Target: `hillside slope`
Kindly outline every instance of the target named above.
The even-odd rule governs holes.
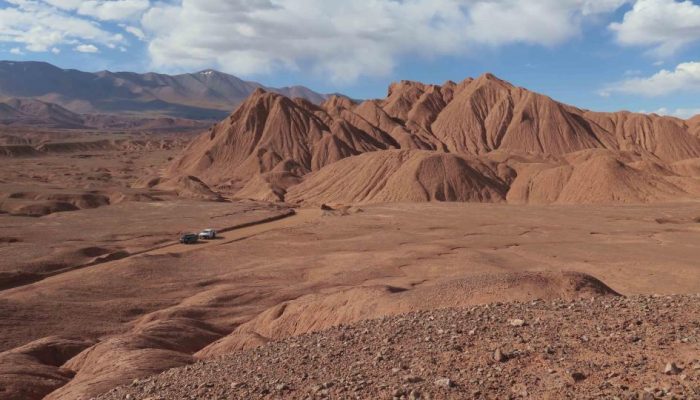
[[[401,201],[509,201],[520,203],[584,203],[669,201],[700,196],[700,183],[692,168],[672,166],[688,165],[700,158],[700,138],[697,131],[697,121],[626,112],[612,113],[591,112],[557,102],[550,98],[512,85],[488,73],[476,79],[433,85],[404,81],[390,85],[387,98],[358,103],[340,96],[333,96],[320,105],[258,89],[230,116],[196,139],[169,167],[167,176],[195,175],[214,189],[233,197],[301,203],[355,203]]]
[[[535,301],[524,303],[500,303],[484,306],[419,312],[367,321],[274,342],[250,351],[235,353],[182,368],[173,369],[147,379],[139,380],[98,397],[103,400],[159,396],[170,399],[188,399],[194,397],[290,399],[325,398],[406,398],[410,399],[505,398],[623,398],[627,399],[658,398],[697,398],[700,367],[697,324],[693,322],[700,303],[696,296],[618,298],[604,297],[568,302]]]

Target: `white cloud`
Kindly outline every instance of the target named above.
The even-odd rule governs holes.
[[[16,55],[22,55],[25,53],[19,48],[15,47],[10,50],[10,53]]]
[[[615,32],[618,44],[629,46],[643,46],[652,47],[653,54],[663,58],[671,55],[690,43],[700,40],[700,5],[696,5],[692,1],[658,0],[637,0],[632,9],[625,14],[622,22],[610,24],[610,29]]]
[[[133,26],[129,26],[123,25],[125,26],[121,26],[125,29],[126,32],[130,33],[137,38],[142,41],[146,39],[145,32],[144,34],[143,30],[138,27]]]
[[[149,8],[150,4],[149,0],[52,0],[43,0],[47,3],[64,10],[76,11],[78,14],[92,17],[106,21],[115,21],[132,19],[138,17]]]
[[[680,108],[675,110],[672,114],[673,115],[679,117],[679,118],[688,119],[694,116],[699,115],[700,115],[700,108]]]
[[[288,0],[4,0],[12,6],[0,9],[0,41],[34,52],[51,51],[62,45],[71,48],[90,45],[96,48],[125,50],[129,40],[146,41],[153,68],[172,70],[216,67],[235,74],[250,75],[284,70],[308,71],[337,82],[351,82],[362,76],[380,76],[390,74],[401,60],[477,53],[480,48],[522,43],[545,46],[555,46],[582,35],[583,27],[594,21],[605,27],[604,19],[625,4],[634,4],[621,21],[609,26],[619,44],[627,46],[645,46],[658,55],[667,55],[700,38],[700,6],[687,0]],[[656,95],[664,76],[642,78],[629,74],[626,80],[607,88],[602,94],[609,94],[615,91]],[[656,74],[679,74],[679,70]],[[643,88],[633,91],[634,84]]]
[[[55,54],[60,54],[61,50],[59,48],[53,47],[51,50],[52,53]]]
[[[80,5],[82,1],[83,0],[44,0],[44,2],[59,8],[66,10],[72,10],[77,9]]]
[[[689,92],[700,92],[700,62],[687,62],[678,65],[673,71],[664,69],[649,77],[640,77],[627,79],[607,86],[601,91],[601,95],[608,96],[612,93],[619,92],[619,93],[641,95],[651,97],[666,95],[676,92],[686,91]]]
[[[535,1],[501,0],[487,1],[475,1],[469,10],[470,20],[467,29],[470,39],[482,43],[497,45],[519,42],[547,45],[556,45],[580,34],[582,19],[593,15],[615,11],[630,0],[543,0]]]
[[[464,25],[466,18],[457,0],[407,0],[402,2],[377,0],[333,2],[322,0],[290,0],[282,2],[268,0],[234,1],[222,2],[211,0],[185,0],[179,5],[156,5],[143,16],[143,27],[153,36],[148,48],[156,67],[175,66],[189,68],[196,68],[216,65],[222,69],[239,74],[250,74],[270,71],[278,67],[297,69],[309,66],[318,73],[328,74],[335,81],[351,81],[362,75],[384,75],[391,72],[398,57],[409,52],[429,56],[453,53],[464,47]]]
[[[0,42],[9,42],[23,45],[25,49],[34,52],[45,52],[60,44],[76,44],[80,42],[92,42],[100,44],[120,43],[124,42],[123,35],[116,33],[112,33],[103,29],[97,23],[67,14],[51,6],[31,0],[8,0],[17,7],[0,8]]]
[[[125,0],[103,1],[90,0],[88,1],[82,1],[78,9],[78,13],[84,15],[92,16],[102,20],[126,20],[138,17],[149,8],[150,4],[148,0]]]
[[[83,53],[95,53],[99,52],[99,49],[95,46],[91,44],[80,44],[74,48],[75,51]]]
[[[665,107],[662,107],[651,113],[660,115],[671,116],[683,119],[689,119],[694,116],[700,115],[700,108],[678,108],[674,110],[671,110]],[[641,113],[649,113],[646,111],[642,110]]]
[[[324,0],[183,0],[177,3],[156,3],[142,17],[142,26],[150,36],[149,51],[155,68],[195,68],[215,66],[232,73],[245,74],[267,72],[276,68],[297,69],[309,68],[336,81],[352,81],[363,75],[384,75],[390,73],[401,57],[428,57],[463,54],[471,48],[482,45],[498,45],[523,42],[541,45],[555,45],[580,34],[582,22],[588,17],[616,10],[628,0],[545,0],[535,1],[497,0],[347,0],[340,2]]]

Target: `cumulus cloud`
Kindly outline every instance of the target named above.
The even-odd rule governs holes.
[[[45,52],[60,44],[75,44],[79,42],[93,42],[106,45],[125,42],[122,34],[110,32],[100,27],[97,23],[67,14],[55,8],[36,1],[26,0],[10,0],[7,2],[17,6],[0,9],[0,42],[9,42],[23,45],[26,50],[34,52]]]
[[[340,83],[354,81],[360,77],[389,75],[402,59],[477,54],[480,48],[522,43],[545,46],[556,46],[582,34],[583,28],[589,21],[602,21],[625,4],[634,4],[621,21],[610,25],[618,44],[650,47],[657,54],[669,54],[700,38],[700,6],[688,0],[348,0],[341,1],[309,0],[5,0],[6,8],[0,8],[0,40],[28,51],[43,52],[65,45],[69,48],[90,44],[99,48],[124,50],[132,39],[146,42],[153,67],[162,70],[177,70],[215,67],[235,74],[252,75],[282,70],[308,71]]]
[[[535,1],[498,0],[494,1],[474,1],[469,10],[469,21],[467,28],[468,39],[477,42],[498,45],[519,42],[546,45],[555,45],[563,42],[579,34],[584,18],[603,13],[608,13],[619,8],[630,0],[543,0]]]
[[[297,69],[307,65],[337,81],[354,80],[360,75],[382,75],[391,72],[399,55],[413,51],[426,56],[454,53],[464,45],[462,37],[465,16],[458,2],[450,0],[407,0],[403,2],[377,0],[333,2],[322,0],[293,0],[274,2],[270,0],[234,1],[222,2],[207,0],[184,0],[182,4],[154,6],[143,16],[143,26],[154,39],[150,42],[149,49],[154,64],[159,67],[174,66],[193,68],[214,65],[233,73],[244,74],[267,72],[278,67]]]
[[[671,116],[683,119],[690,119],[690,118],[700,114],[700,108],[684,108],[670,109],[666,107],[662,107],[652,112],[652,113],[660,115]],[[642,109],[641,113],[649,113]]]
[[[99,49],[95,46],[91,44],[80,44],[74,48],[75,51],[83,53],[95,53],[99,52]]]
[[[348,0],[341,2],[322,0],[233,0],[224,2],[212,0],[184,0],[180,3],[157,3],[144,14],[142,25],[152,39],[148,47],[155,67],[173,67],[195,68],[215,65],[229,72],[247,74],[264,72],[279,68],[295,69],[310,68],[337,81],[352,81],[363,75],[383,75],[391,72],[399,58],[406,55],[424,57],[460,54],[475,46],[515,43],[554,45],[579,34],[582,22],[586,17],[615,10],[628,0],[544,0],[536,1],[498,0]]]
[[[123,27],[125,31],[131,34],[140,40],[145,40],[146,38],[145,34],[141,28],[134,26],[127,26],[125,25],[121,27]]]
[[[632,9],[625,14],[622,21],[610,24],[610,28],[616,35],[616,39],[619,44],[627,46],[648,46],[652,48],[652,53],[659,57],[668,57],[690,43],[700,40],[700,5],[696,5],[692,1],[660,0],[637,0]]]
[[[150,5],[149,0],[43,0],[47,3],[64,10],[75,10],[78,14],[93,17],[103,21],[132,19],[141,15]]]
[[[687,91],[700,92],[700,62],[687,62],[678,65],[674,70],[662,70],[651,76],[647,77],[640,77],[627,79],[607,86],[600,92],[604,96],[608,96],[612,93],[619,93],[641,95],[651,97],[667,95],[676,92]]]

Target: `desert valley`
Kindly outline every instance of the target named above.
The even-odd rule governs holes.
[[[272,89],[249,83],[240,99],[203,88],[213,73],[186,76],[156,94],[148,85],[169,86],[172,78],[98,75],[99,87],[138,87],[139,97],[106,104],[76,94],[7,101],[0,114],[0,240],[0,399],[152,399],[353,398],[366,399],[519,398],[700,399],[700,117],[686,119],[642,113],[588,111],[513,85],[491,74],[437,85],[402,80],[391,85],[384,99],[359,101],[340,95],[321,95],[304,88]],[[109,116],[115,106],[147,101],[159,115]],[[219,237],[189,245],[178,243],[180,234],[214,228]],[[160,115],[187,108],[185,114]]]

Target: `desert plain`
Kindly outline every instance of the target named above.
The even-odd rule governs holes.
[[[258,90],[228,118],[206,131],[112,132],[7,129],[0,134],[0,379],[0,397],[10,399],[269,398],[700,398],[700,139],[697,121],[629,114],[603,115],[572,108],[486,75],[476,80],[433,86],[404,82],[390,88],[388,99],[357,103],[336,96],[319,105]],[[179,234],[214,227],[220,237],[190,245],[178,244]]]

